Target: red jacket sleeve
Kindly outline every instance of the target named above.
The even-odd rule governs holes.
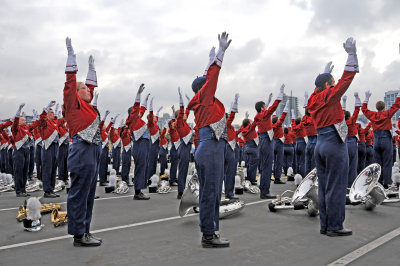
[[[341,98],[344,94],[350,85],[355,76],[356,72],[350,71],[344,71],[342,76],[341,78],[335,86],[330,88],[330,92],[327,96],[327,102],[340,102]]]
[[[285,112],[283,112],[280,119],[277,121],[277,127],[281,127],[286,117],[287,113]]]
[[[199,103],[204,106],[211,105],[213,104],[219,76],[220,68],[216,63],[213,63],[209,68],[206,75],[206,81],[202,88],[201,88],[199,96]]]
[[[235,112],[231,112],[228,117],[227,121],[227,125],[230,126],[232,123],[235,117]]]
[[[351,118],[352,119],[352,123],[356,123],[359,113],[360,109],[360,107],[355,107],[355,109]]]

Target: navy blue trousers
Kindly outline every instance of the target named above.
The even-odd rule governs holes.
[[[358,145],[358,159],[357,174],[359,174],[366,166],[366,143],[364,142],[359,142]]]
[[[159,139],[158,139],[153,143],[151,143],[149,154],[148,165],[148,173],[147,180],[156,173],[157,164],[159,149],[160,149],[159,144]]]
[[[168,150],[162,147],[160,147],[159,152],[160,169],[160,176],[165,174],[165,170],[167,167],[167,158]]]
[[[392,184],[392,175],[393,151],[393,147],[391,135],[388,130],[375,130],[374,133],[374,158],[376,162],[381,166],[381,175],[379,181],[382,184],[388,185]]]
[[[9,158],[8,156],[9,160],[8,158],[9,165],[9,169],[11,169],[11,173],[12,175],[16,174],[14,172],[14,165],[13,154],[14,150],[15,149],[12,148],[8,149],[8,154]]]
[[[7,149],[2,149],[1,152],[1,172],[4,173],[8,173],[10,172],[9,167],[8,158],[8,154]]]
[[[14,170],[14,176],[15,190],[16,194],[23,192],[26,192],[26,183],[28,178],[29,162],[30,150],[28,146],[24,146],[26,147],[22,147],[18,150],[14,148],[13,156],[14,164],[13,162]]]
[[[41,154],[42,160],[42,171],[43,191],[46,192],[50,192],[54,190],[56,178],[57,163],[58,147],[58,143],[53,142],[48,149],[42,148]]]
[[[292,144],[293,148],[293,168],[292,166],[294,174],[297,174],[297,165],[296,150],[296,144],[294,144],[296,143]]]
[[[296,172],[302,176],[304,179],[305,175],[305,152],[306,144],[304,140],[305,139],[297,139],[296,142],[295,154],[296,158]]]
[[[97,178],[99,167],[99,162],[101,150],[101,144],[90,144],[75,136],[73,139],[73,144],[70,144],[67,164],[70,175],[70,187],[67,200],[68,224],[68,233],[72,235],[81,235],[90,232],[90,225],[92,217],[92,213],[96,188]]]
[[[273,146],[273,142],[269,139],[268,134],[269,133],[261,133],[260,136],[259,150],[260,154],[260,188],[261,194],[270,194],[270,184],[272,172],[272,165],[274,153]]]
[[[274,167],[273,172],[275,179],[276,180],[281,178],[282,172],[283,163],[284,157],[284,151],[283,146],[284,146],[281,140],[279,139],[274,139],[273,145],[274,151]]]
[[[33,174],[35,163],[35,152],[34,141],[31,141],[30,153],[29,166],[28,174],[28,178],[31,179],[33,178]]]
[[[247,175],[246,180],[248,180],[252,182],[256,182],[256,177],[257,169],[259,161],[259,149],[253,139],[252,141],[246,141],[244,150],[246,154],[247,162]]]
[[[129,183],[129,175],[131,164],[131,152],[132,154],[131,147],[127,152],[124,147],[122,150],[122,162],[121,177],[122,181],[125,181],[128,185]]]
[[[112,157],[113,161],[112,165],[113,169],[115,169],[117,174],[120,174],[120,170],[121,160],[121,145],[118,145],[118,146],[114,148],[113,146],[112,151]]]
[[[35,162],[36,166],[37,178],[40,180],[42,180],[42,165],[41,154],[42,146],[41,144],[37,144],[35,150]]]
[[[108,152],[109,154],[108,144],[103,148],[101,150],[99,169],[99,181],[100,183],[104,183],[107,182],[107,176],[109,159]]]
[[[147,184],[146,172],[147,170],[149,150],[150,150],[150,140],[146,138],[139,138],[141,139],[135,141],[132,148],[132,154],[134,161],[135,165],[134,174],[134,182],[135,190],[140,190],[146,188]]]
[[[237,143],[236,142],[235,149],[235,161],[237,166],[240,165],[240,151],[241,153],[240,149],[240,145]]]
[[[393,165],[396,161],[396,146],[397,145],[393,144],[393,159],[392,163]]]
[[[315,168],[315,164],[314,151],[317,140],[317,136],[309,136],[308,139],[308,141],[306,145],[305,156],[305,175],[307,175],[311,170]]]
[[[287,175],[287,171],[289,167],[292,167],[293,170],[294,166],[293,168],[294,149],[292,144],[284,144],[284,155],[283,166],[284,174]]]
[[[181,144],[178,149],[178,156],[179,160],[178,167],[178,192],[183,192],[185,188],[186,182],[186,178],[187,176],[190,159],[191,143],[185,144],[181,139]]]
[[[366,149],[366,167],[373,163],[375,163],[374,152],[375,154],[373,147],[374,146],[367,146]]]
[[[356,140],[356,137],[352,136],[354,137],[347,137],[346,141],[348,153],[349,162],[348,175],[348,188],[350,188],[354,181],[357,176],[357,172],[358,154],[358,148]]]
[[[199,145],[195,154],[195,160],[198,166],[199,188],[200,226],[202,234],[211,235],[219,230],[219,209],[221,196],[222,184],[224,173],[224,168],[226,141],[222,139],[218,141],[212,137],[211,131],[208,126],[199,129],[200,138]]]
[[[170,164],[171,162],[170,171],[169,182],[172,183],[177,181],[177,171],[179,159],[178,153],[173,143],[172,146],[170,150]]]
[[[235,178],[237,166],[237,162],[235,158],[236,152],[235,154],[236,149],[235,147],[235,151],[231,148],[229,144],[227,142],[227,146],[225,150],[224,174],[224,183],[225,197],[229,197],[234,196],[234,188]]]
[[[326,229],[330,231],[339,230],[343,229],[343,224],[345,217],[345,209],[347,184],[348,164],[348,158],[347,145],[340,138],[333,126],[323,128],[318,130],[318,141],[315,148],[315,156],[318,179],[318,184],[319,212],[321,229]]]
[[[64,143],[60,145],[58,151],[58,178],[64,182],[68,180],[68,174],[67,161],[68,157],[69,143]]]

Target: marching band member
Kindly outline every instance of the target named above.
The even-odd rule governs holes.
[[[106,128],[105,123],[105,121],[110,112],[109,110],[106,110],[104,115],[100,123],[99,128],[100,126],[101,142],[101,152],[99,161],[99,185],[104,187],[107,183],[107,176],[109,157],[109,149],[108,134],[113,124],[110,120],[110,122],[107,126]]]
[[[239,198],[234,196],[234,190],[235,180],[237,165],[237,159],[235,158],[236,154],[237,145],[236,140],[236,132],[232,125],[235,115],[238,111],[238,101],[239,95],[237,92],[235,95],[234,101],[232,104],[230,113],[227,119],[227,130],[228,140],[227,145],[225,149],[224,175],[224,180],[225,198],[230,199],[237,199]]]
[[[178,132],[181,143],[178,149],[178,156],[179,160],[178,167],[178,193],[177,198],[181,199],[186,184],[186,180],[190,159],[190,154],[192,143],[192,131],[190,127],[186,121],[190,112],[190,111],[187,107],[185,112],[183,99],[182,94],[180,88],[178,88],[180,108],[177,112],[176,119],[176,131]]]
[[[357,125],[356,123],[360,109],[361,105],[361,101],[359,97],[358,98],[358,92],[354,93],[355,99],[355,107],[352,117],[349,111],[344,111],[346,123],[348,130],[346,141],[348,152],[349,161],[348,178],[348,188],[350,188],[354,181],[357,175],[358,152],[357,141]],[[343,108],[344,110],[347,108]]]
[[[348,164],[347,147],[345,141],[347,134],[347,128],[344,118],[344,114],[341,108],[340,99],[349,87],[358,70],[358,61],[356,53],[356,47],[354,39],[349,37],[343,45],[348,57],[342,77],[335,86],[335,80],[329,72],[325,70],[325,73],[318,75],[315,81],[316,88],[314,92],[310,97],[308,103],[309,111],[317,129],[318,139],[315,149],[315,156],[319,187],[318,187],[320,226],[320,233],[330,236],[344,236],[353,234],[351,230],[343,228],[343,224],[345,217],[345,210]],[[326,66],[329,68],[330,64]]]
[[[228,35],[224,32],[222,36],[218,36],[219,42],[219,49],[215,57],[214,47],[210,53],[210,61],[203,77],[199,77],[194,80],[192,86],[195,95],[189,103],[187,108],[194,111],[196,125],[199,132],[199,143],[195,155],[195,160],[198,166],[198,174],[200,185],[199,191],[200,221],[200,227],[203,234],[202,241],[202,247],[206,248],[219,247],[229,247],[229,240],[221,238],[214,232],[219,230],[219,209],[222,185],[222,180],[224,172],[224,156],[227,138],[227,130],[224,106],[215,96],[219,74],[222,62],[223,56],[231,41],[228,41]]]
[[[283,83],[280,88],[280,92],[278,96],[272,105],[268,109],[263,101],[258,102],[254,105],[257,112],[257,114],[254,118],[258,128],[260,137],[259,152],[259,156],[260,176],[260,189],[261,191],[260,198],[264,199],[273,198],[275,197],[270,194],[270,184],[272,172],[273,152],[273,132],[271,120],[271,116],[275,111],[282,100],[284,95],[284,90],[285,86]],[[269,99],[272,97],[271,93]]]
[[[70,146],[67,163],[70,174],[70,188],[67,200],[68,224],[68,233],[74,236],[74,246],[98,246],[102,243],[101,239],[93,236],[90,232],[90,227],[95,194],[101,149],[100,122],[100,117],[97,110],[90,103],[93,97],[94,88],[98,86],[93,57],[89,56],[89,69],[85,83],[76,81],[76,74],[78,70],[76,62],[76,56],[72,47],[70,38],[66,38],[66,44],[68,52],[68,57],[65,71],[66,75],[66,80],[63,94],[64,96],[65,118],[69,127],[69,132],[73,142]]]
[[[59,136],[57,128],[57,124],[53,121],[55,120],[54,111],[50,108],[55,105],[56,101],[51,101],[48,106],[44,108],[40,116],[38,123],[42,139],[43,146],[41,155],[42,159],[42,177],[43,183],[44,197],[52,198],[59,197],[59,195],[53,192],[55,185],[56,178],[57,162],[58,146]]]
[[[288,168],[290,167],[294,168],[293,165],[294,152],[293,143],[293,138],[290,133],[292,132],[288,130],[291,128],[284,128],[284,151],[283,168],[284,174],[289,177],[288,178],[288,182],[289,181],[292,179],[288,175]]]
[[[366,130],[366,166],[371,165],[369,164],[375,163],[374,152],[373,144],[374,142],[374,134],[372,128],[371,130],[372,125],[371,121],[367,126],[368,130]]]
[[[147,180],[156,173],[157,166],[157,162],[160,146],[159,141],[160,143],[160,134],[159,129],[157,124],[158,122],[158,116],[159,112],[162,108],[162,107],[157,111],[156,115],[154,115],[153,110],[153,96],[150,101],[149,108],[149,113],[147,117],[148,121],[147,125],[150,134],[151,144],[149,152],[148,166],[147,176]]]
[[[112,167],[116,172],[118,176],[120,173],[119,168],[120,170],[121,160],[121,144],[120,133],[121,129],[120,127],[118,128],[114,127],[116,120],[120,114],[117,114],[115,117],[111,118],[112,126],[110,132],[110,138],[112,146],[112,161],[113,159]],[[102,185],[104,184],[99,184]]]
[[[129,175],[131,164],[131,156],[132,152],[131,149],[133,145],[133,143],[131,137],[132,132],[130,130],[129,126],[125,125],[123,125],[124,121],[123,119],[121,122],[120,138],[122,143],[122,154],[121,158],[122,163],[121,174],[121,179],[131,186],[129,180]]]
[[[145,112],[147,108],[147,102],[150,94],[148,94],[143,101],[140,108],[139,115],[135,123],[131,123],[130,127],[132,132],[131,138],[132,137],[134,143],[132,149],[132,155],[134,160],[135,166],[134,174],[135,188],[135,194],[133,198],[135,200],[148,200],[151,198],[145,195],[140,191],[147,187],[147,172],[148,158],[150,146],[150,135],[146,123],[141,119]],[[144,89],[144,83],[140,86]],[[134,107],[130,113],[134,112]],[[140,101],[140,93],[139,96]]]
[[[37,177],[40,180],[42,180],[42,162],[41,158],[42,144],[42,139],[40,133],[40,131],[38,127],[37,127],[33,129],[33,136],[35,140],[35,153],[34,158],[35,156],[35,161]],[[37,118],[38,116],[37,111],[32,109],[34,117]]]
[[[274,134],[274,140],[273,144],[274,152],[274,166],[273,173],[275,180],[274,179],[274,184],[284,184],[286,183],[280,180],[282,173],[283,162],[284,158],[283,142],[284,133],[282,127],[282,125],[284,121],[289,110],[289,100],[287,100],[282,114],[280,118],[274,117],[272,119],[272,126]]]
[[[169,124],[169,128],[168,132],[170,136],[171,141],[170,158],[170,171],[169,182],[171,186],[176,186],[178,185],[177,180],[177,176],[176,178],[178,165],[179,160],[178,153],[179,146],[181,145],[180,137],[176,127],[175,110],[173,105],[172,107],[172,115],[173,119],[169,121],[168,126]]]
[[[314,123],[310,114],[308,111],[307,102],[308,104],[308,94],[306,91],[305,96],[305,101],[304,106],[305,110],[305,114],[303,117],[302,121],[308,141],[306,145],[305,152],[305,175],[307,175],[311,170],[315,168],[315,158],[314,156],[315,146],[317,142],[317,131],[314,125]]]
[[[303,179],[306,175],[305,166],[306,144],[305,138],[306,136],[304,121],[303,119],[299,117],[295,119],[294,118],[294,111],[292,108],[292,128],[295,135],[295,162],[296,173],[300,174]]]
[[[244,151],[246,155],[246,163],[247,173],[246,180],[249,180],[253,185],[257,185],[256,175],[257,171],[257,168],[259,164],[259,149],[258,147],[259,143],[259,139],[257,133],[255,129],[257,126],[257,122],[255,121],[252,122],[248,117],[250,115],[246,112],[245,118],[242,122],[241,133],[245,142]],[[262,197],[265,194],[261,194]]]
[[[60,135],[58,153],[58,174],[59,180],[60,180],[64,181],[67,186],[68,183],[68,169],[67,164],[69,145],[70,136],[69,135],[68,128],[64,115],[61,118],[61,111],[59,111],[58,118],[58,131]],[[62,106],[63,111],[65,114],[64,106]]]
[[[166,121],[164,124],[163,130],[161,131],[160,138],[160,147],[159,152],[160,170],[160,177],[164,175],[165,175],[165,170],[167,166],[167,162],[168,146],[167,140],[165,136],[167,131],[168,126],[168,122]]]
[[[360,123],[358,123],[357,129],[359,138],[358,141],[358,157],[357,172],[357,176],[366,166],[366,134],[368,133],[369,127],[363,129]]]
[[[398,94],[395,101],[391,107],[387,110],[385,110],[385,105],[383,101],[378,101],[376,104],[377,113],[368,109],[368,102],[371,94],[368,90],[365,94],[366,97],[362,105],[361,109],[364,115],[371,121],[373,130],[374,138],[374,142],[373,146],[374,150],[374,156],[375,162],[379,164],[382,168],[381,175],[378,181],[386,188],[392,184],[392,175],[393,153],[392,134],[391,132],[392,128],[391,119],[396,112],[400,109],[400,94]]]

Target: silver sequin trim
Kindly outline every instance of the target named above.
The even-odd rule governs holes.
[[[284,137],[280,137],[282,138],[278,138],[280,139],[283,144],[285,140],[285,138]]]
[[[220,121],[219,119],[219,121],[209,125],[213,132],[217,140],[218,140],[221,138],[228,140],[227,133],[227,127],[225,114]]]
[[[259,143],[259,139],[257,136],[254,140],[255,143],[258,147]]]
[[[127,153],[129,150],[129,148],[130,150],[133,145],[133,143],[132,140],[129,144],[123,147]]]
[[[188,144],[192,137],[192,132],[189,132],[186,136],[181,139],[183,140],[185,144]]]
[[[35,140],[35,146],[37,146],[42,140],[42,139],[40,136],[39,138]]]
[[[165,149],[167,149],[168,145],[166,144],[165,144],[161,146]]]
[[[121,141],[119,137],[115,143],[113,143],[113,148],[117,148],[117,147],[120,143]]]
[[[67,138],[69,138],[69,133],[68,132],[62,136],[59,140],[59,146],[60,146],[64,143]]]
[[[102,142],[102,148],[103,148],[107,145],[108,141],[108,139],[106,139],[106,140]]]
[[[306,135],[304,138],[306,145],[308,142],[308,137]]]
[[[132,133],[134,134],[135,141],[139,140],[146,131],[147,130],[147,126],[145,123],[142,127]]]
[[[234,138],[233,140],[228,142],[229,146],[231,147],[233,151],[235,150],[236,142],[236,141]]]
[[[156,133],[157,134],[152,135],[151,138],[152,143],[154,143],[158,138],[159,140],[159,136],[160,136],[158,129]]]
[[[90,125],[85,129],[77,133],[77,135],[83,139],[85,141],[89,143],[94,143],[98,142],[99,143],[101,142],[99,126],[100,122],[100,121],[98,114],[92,124]]]
[[[45,140],[43,140],[44,148],[47,150],[53,142],[57,136],[58,134],[57,130],[54,130],[52,134],[51,133],[50,137]]]
[[[334,124],[334,126],[343,142],[345,142],[348,132],[348,128],[344,119],[343,121],[336,124]]]
[[[8,147],[8,149],[12,149],[13,148],[12,144],[9,144]]]
[[[18,151],[25,143],[28,139],[29,138],[28,135],[25,135],[22,139],[15,143],[15,146]]]
[[[176,150],[178,150],[179,147],[181,143],[180,138],[179,140],[173,143],[173,145],[174,145]]]
[[[270,141],[274,141],[273,140],[274,133],[272,128],[271,130],[269,130],[267,131]]]

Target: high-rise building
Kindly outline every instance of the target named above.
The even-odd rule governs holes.
[[[395,101],[398,93],[399,93],[400,90],[395,90],[393,91],[389,91],[385,92],[384,101],[386,110],[390,108]],[[396,120],[397,121],[400,115],[400,111],[397,111],[395,115],[392,118],[392,120]]]
[[[286,126],[290,126],[292,117],[291,116],[291,109],[293,109],[295,114],[295,118],[300,117],[302,117],[302,115],[299,110],[299,107],[298,98],[293,96],[289,96],[285,94],[284,95],[283,99],[281,102],[278,107],[276,111],[276,114],[279,118],[283,112],[284,106],[285,108],[286,101],[290,101],[289,109],[289,113],[287,115],[283,125]]]

